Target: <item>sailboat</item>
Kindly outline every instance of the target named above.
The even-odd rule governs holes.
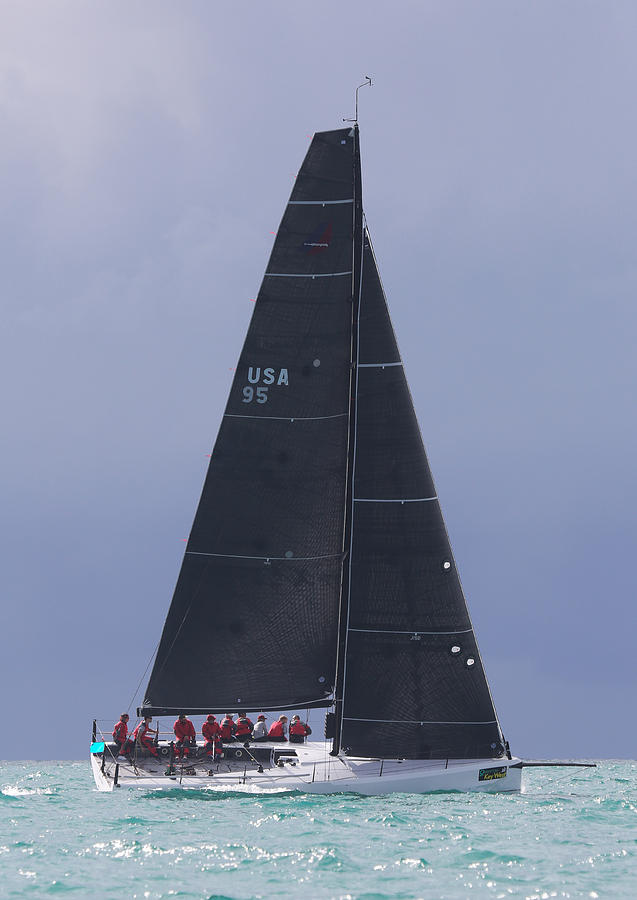
[[[250,322],[139,716],[176,718],[180,713],[199,716],[241,709],[258,712],[326,709],[325,739],[298,744],[235,742],[225,744],[223,759],[213,767],[195,751],[186,762],[175,762],[171,742],[157,743],[158,759],[138,749],[130,762],[118,759],[94,725],[91,759],[97,787],[183,787],[375,794],[440,790],[519,791],[523,763],[509,752],[493,703],[408,388],[362,205],[359,127],[354,125],[314,134],[285,209]]]

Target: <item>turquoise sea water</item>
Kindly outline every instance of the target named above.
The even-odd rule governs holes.
[[[391,898],[626,898],[637,898],[637,762],[603,761],[597,770],[525,770],[526,791],[519,795],[440,794],[426,795],[405,794],[368,798],[351,794],[320,797],[298,793],[258,795],[173,790],[163,794],[122,790],[113,794],[96,793],[87,762],[0,763],[0,897],[41,897],[66,894],[83,898],[253,898],[288,897],[380,900]]]

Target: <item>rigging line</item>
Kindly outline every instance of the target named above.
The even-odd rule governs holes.
[[[566,780],[571,777],[572,773],[567,772],[567,774],[557,777],[552,780],[545,786],[541,786],[539,790],[544,790],[547,788],[553,788],[557,784]]]
[[[202,589],[202,585],[206,569],[204,569],[199,578],[189,604],[185,611],[178,628],[165,655],[164,661],[157,675],[161,674],[166,666],[169,657],[185,622],[194,603],[198,598],[199,594]],[[171,609],[172,607],[172,600],[171,602]],[[165,630],[166,625],[165,623],[164,628]]]
[[[335,704],[335,739],[340,753],[342,737],[342,727],[346,686],[348,637],[351,607],[351,591],[354,536],[354,481],[356,473],[358,426],[358,402],[359,396],[358,363],[360,355],[360,319],[362,299],[365,235],[365,221],[362,203],[362,178],[360,166],[360,147],[357,121],[358,115],[358,88],[356,94],[356,119],[354,127],[355,143],[354,151],[355,157],[354,192],[360,208],[360,244],[358,262],[356,257],[357,245],[356,225],[357,215],[356,203],[354,206],[353,263],[352,277],[354,282],[352,295],[357,298],[353,311],[353,323],[355,330],[355,366],[351,374],[354,380],[353,405],[352,452],[348,475],[350,485],[349,506],[349,539],[347,571],[347,604],[343,638],[342,672],[340,678],[340,706]],[[356,285],[354,272],[358,263],[359,268],[358,277],[358,285]],[[366,83],[371,84],[371,79],[366,75]],[[338,720],[339,713],[341,718],[340,724]]]
[[[127,714],[128,714],[134,702],[136,696],[149,668],[154,657],[157,652],[161,638],[160,638],[151,654],[145,669],[137,685],[127,708]]]

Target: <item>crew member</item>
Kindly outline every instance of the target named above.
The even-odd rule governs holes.
[[[181,713],[175,722],[173,728],[177,741],[175,745],[176,755],[179,759],[189,755],[190,749],[196,747],[196,735],[194,726],[185,714]]]
[[[242,741],[250,740],[252,736],[253,724],[251,720],[246,716],[245,712],[240,711],[236,722],[235,723],[235,740]]]
[[[209,714],[206,721],[202,724],[202,735],[204,739],[204,752],[207,756],[212,757],[214,752],[215,739],[218,737],[220,731],[220,727],[214,715]]]
[[[220,724],[220,734],[222,741],[229,742],[233,740],[234,730],[235,726],[233,720],[232,713],[226,713],[224,718]]]
[[[277,721],[273,723],[269,730],[268,734],[269,740],[278,742],[287,741],[286,735],[288,718],[284,715],[281,715]]]
[[[153,740],[150,735],[157,735],[158,731],[149,727],[152,720],[152,716],[145,716],[142,723],[139,723],[133,732],[133,739],[135,743],[142,748],[148,750],[152,756],[158,758],[158,753]]]
[[[255,742],[262,742],[268,740],[268,731],[266,723],[266,716],[262,714],[258,716],[258,718],[253,730],[252,740]]]
[[[125,755],[125,754],[129,748],[130,741],[127,740],[129,715],[125,713],[120,716],[119,720],[115,725],[113,729],[112,736],[116,746],[116,756]]]
[[[289,739],[291,743],[304,743],[306,737],[312,733],[308,724],[301,721],[299,715],[294,715],[291,720],[289,730]]]

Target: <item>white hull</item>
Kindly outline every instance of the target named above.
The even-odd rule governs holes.
[[[261,773],[253,762],[223,762],[212,765],[200,759],[194,764],[196,774],[186,774],[188,767],[175,764],[175,775],[166,775],[167,763],[147,759],[133,767],[123,758],[116,762],[108,753],[103,765],[102,754],[91,754],[92,771],[99,791],[112,791],[117,788],[132,788],[150,790],[201,789],[255,793],[298,790],[309,793],[324,794],[352,792],[364,795],[379,795],[396,792],[423,793],[437,791],[514,792],[521,790],[521,768],[512,768],[519,759],[445,760],[398,760],[360,759],[329,755],[330,743],[314,741],[303,745],[272,744],[272,749],[295,752],[296,757],[279,765],[264,766]]]

